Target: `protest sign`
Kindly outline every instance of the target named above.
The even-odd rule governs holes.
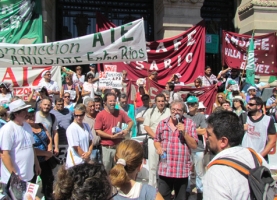
[[[121,89],[122,87],[122,73],[116,72],[106,72],[105,75],[105,77],[99,79],[99,88],[114,88]]]

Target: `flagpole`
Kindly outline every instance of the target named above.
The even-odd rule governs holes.
[[[248,59],[246,60],[246,64],[244,68],[243,69],[242,75],[240,80],[239,81],[239,85],[240,87],[241,83],[243,76],[245,72],[246,67],[248,63]],[[254,38],[255,28],[254,30],[253,28],[252,34],[253,40]],[[248,58],[248,53],[250,52],[246,51],[246,57]],[[250,45],[250,44],[249,43],[249,45]]]

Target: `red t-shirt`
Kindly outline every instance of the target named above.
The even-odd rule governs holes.
[[[117,126],[118,122],[120,122],[120,128],[122,123],[129,123],[131,120],[123,110],[121,110],[115,109],[114,113],[113,114],[108,112],[105,109],[98,113],[95,120],[94,130],[101,130],[110,135],[112,135],[112,128]],[[107,145],[112,146],[117,144],[121,142],[124,139],[120,139],[110,140],[106,138],[101,138],[101,145]]]
[[[136,94],[136,99],[135,100],[136,104],[136,108],[143,106],[143,104],[140,93],[138,91]]]

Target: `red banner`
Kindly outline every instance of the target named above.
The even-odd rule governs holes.
[[[245,69],[247,58],[247,51],[249,44],[250,35],[243,35],[227,31],[223,31],[222,40],[222,57],[223,65],[227,65],[228,67],[235,68]],[[276,56],[276,41],[275,33],[265,34],[267,35],[254,36],[254,47],[256,70],[256,74],[267,75],[277,75]]]
[[[147,43],[148,60],[147,62],[141,61],[126,63],[108,63],[113,65],[117,65],[117,71],[120,72],[125,69],[128,73],[128,78],[135,81],[139,78],[147,77],[151,71],[155,70],[158,71],[158,82],[161,86],[165,86],[172,74],[176,73],[180,73],[183,77],[179,80],[185,83],[190,83],[194,81],[199,75],[203,75],[204,71],[205,61],[205,27],[203,21],[198,24],[185,32],[177,36],[170,38]],[[105,17],[98,13],[97,16],[97,22],[96,31],[103,31],[115,26],[114,24],[108,21]],[[132,53],[132,49],[130,48],[128,53]]]

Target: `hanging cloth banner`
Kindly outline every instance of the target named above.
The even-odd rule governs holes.
[[[232,68],[245,69],[247,64],[247,51],[250,43],[251,35],[243,35],[227,31],[223,31],[222,40],[222,64]],[[277,75],[276,56],[276,40],[275,33],[271,33],[265,35],[255,36],[254,39],[255,65],[256,63],[255,73],[263,75]]]
[[[146,77],[150,74],[146,73],[154,70],[158,71],[158,82],[162,87],[166,84],[171,76],[176,73],[180,73],[182,76],[180,79],[181,82],[187,83],[191,83],[200,75],[204,75],[205,59],[205,28],[204,21],[202,21],[196,25],[188,30],[178,35],[173,37],[151,42],[147,42],[147,47],[148,61],[140,61],[132,62],[116,63],[110,62],[109,65],[117,65],[117,71],[122,73],[122,70],[126,70],[128,73],[128,79],[136,81],[139,78]],[[111,27],[117,27],[98,12],[96,19],[97,23],[96,30],[99,31],[107,30]]]
[[[31,39],[30,43],[42,43],[43,41],[42,15],[41,4],[41,0],[7,0],[3,1],[0,1],[0,43],[11,43],[16,44],[20,43],[22,39]]]
[[[146,60],[147,58],[145,38],[144,23],[142,19],[140,19],[124,25],[101,32],[77,38],[50,43],[26,45],[6,44],[0,43],[0,67],[29,66],[61,65],[63,66],[96,63],[140,61]]]

